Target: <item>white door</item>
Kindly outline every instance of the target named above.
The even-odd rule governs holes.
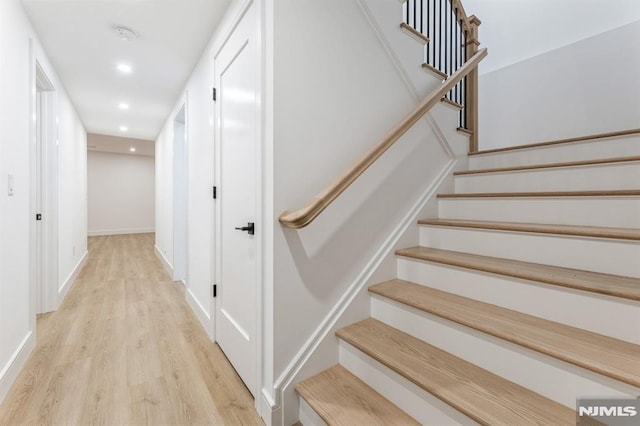
[[[35,140],[34,177],[33,197],[35,212],[39,218],[35,220],[35,239],[33,274],[35,282],[36,304],[36,313],[43,313],[56,310],[58,305],[57,210],[57,129],[55,109],[56,105],[55,89],[37,62],[36,62],[34,112],[36,118],[33,131]]]
[[[257,277],[256,240],[249,227],[257,221],[256,203],[257,179],[256,173],[257,159],[256,93],[259,63],[258,65],[252,5],[248,10],[215,59],[215,81],[217,93],[216,110],[217,123],[216,152],[217,180],[219,192],[216,204],[216,266],[217,288],[215,328],[216,340],[248,388],[255,396],[257,380],[256,373],[257,354],[256,337],[256,293]]]
[[[43,180],[44,174],[43,170],[44,166],[43,149],[44,129],[45,131],[43,112],[44,109],[42,91],[37,86],[36,99],[36,137],[35,170],[36,181],[35,186],[36,231],[35,248],[35,261],[36,267],[35,276],[37,291],[36,290],[37,310],[38,315],[49,311],[47,304],[47,289],[45,285],[44,278],[45,267],[44,258],[45,247],[44,246],[44,232],[42,219],[43,207],[44,189]]]

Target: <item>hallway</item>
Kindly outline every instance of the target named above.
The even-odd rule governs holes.
[[[217,345],[211,342],[185,301],[183,286],[171,281],[153,252],[154,233],[95,237],[89,237],[89,259],[58,311],[40,316],[37,325],[37,347],[0,408],[0,425],[42,424],[85,425],[185,425],[199,424],[262,425],[253,407],[253,399]]]

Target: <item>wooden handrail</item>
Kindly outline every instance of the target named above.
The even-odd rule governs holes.
[[[446,93],[467,75],[476,68],[479,63],[487,54],[487,48],[478,51],[458,70],[443,82],[441,86],[433,91],[412,111],[392,128],[383,139],[370,150],[347,171],[334,180],[329,186],[314,197],[309,203],[299,210],[291,212],[285,211],[279,217],[280,223],[285,227],[298,229],[307,226],[343,192],[386,151],[435,105],[441,100]]]

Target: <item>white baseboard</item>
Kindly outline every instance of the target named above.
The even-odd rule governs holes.
[[[210,338],[212,337],[212,332],[211,328],[212,324],[210,315],[207,311],[202,305],[196,298],[191,291],[191,289],[186,289],[185,294],[187,302]]]
[[[34,349],[36,345],[35,335],[33,331],[29,331],[5,366],[0,371],[0,404],[4,400],[15,380],[25,364],[31,353]]]
[[[58,292],[57,304],[56,309],[60,306],[66,295],[80,272],[84,266],[88,258],[88,251],[85,252],[72,271],[59,289]]]
[[[88,236],[95,236],[116,235],[134,234],[147,233],[154,233],[156,228],[137,228],[135,229],[127,229],[105,230],[88,230]]]
[[[173,277],[173,268],[171,264],[161,251],[157,246],[158,245],[154,245],[154,249],[155,253],[161,261],[162,264],[166,271],[169,275],[171,277]]]
[[[282,423],[282,406],[276,406],[274,399],[267,393],[266,389],[262,389],[261,396],[259,404],[259,413],[262,419],[266,426],[274,426],[278,425]]]

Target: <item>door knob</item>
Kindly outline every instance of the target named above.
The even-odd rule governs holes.
[[[241,227],[237,227],[235,228],[236,230],[247,231],[249,235],[254,235],[255,231],[255,227],[253,222],[249,222],[247,226]]]

